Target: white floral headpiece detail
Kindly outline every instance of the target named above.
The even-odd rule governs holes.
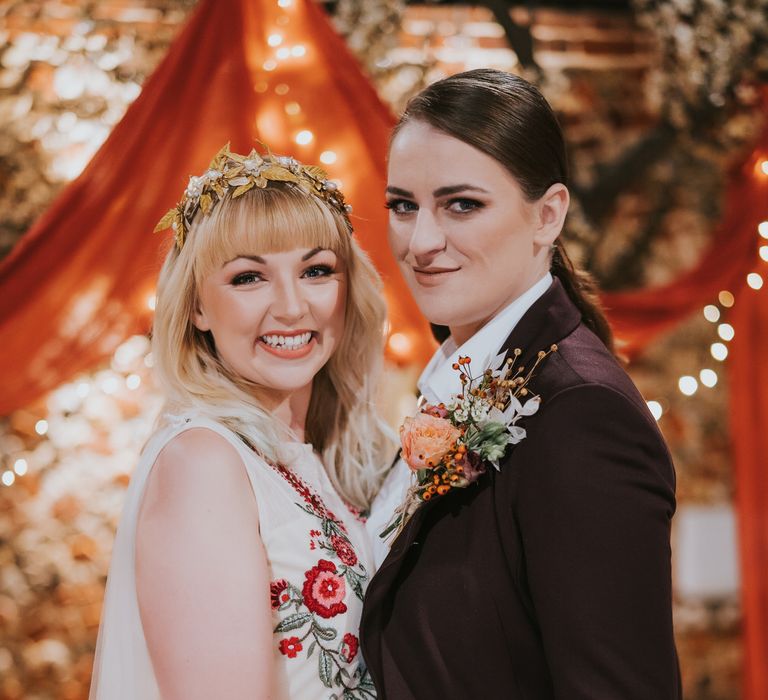
[[[206,216],[230,190],[233,200],[254,187],[265,188],[272,182],[291,183],[304,193],[318,198],[342,215],[351,234],[352,226],[348,216],[352,208],[345,203],[344,196],[335,183],[327,178],[327,173],[320,166],[304,165],[289,156],[261,155],[254,149],[246,156],[231,152],[227,143],[217,154],[203,175],[191,177],[181,201],[164,215],[155,228],[155,232],[172,228],[177,248],[182,249],[195,216],[201,211]]]

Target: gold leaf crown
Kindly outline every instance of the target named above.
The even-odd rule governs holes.
[[[176,246],[182,248],[194,219],[200,211],[206,216],[229,190],[233,199],[240,196],[254,187],[266,188],[270,182],[291,183],[306,194],[317,197],[342,215],[351,234],[352,227],[349,217],[352,208],[345,203],[343,194],[334,182],[326,178],[327,174],[320,166],[304,165],[289,156],[261,155],[254,149],[246,156],[231,152],[227,143],[216,155],[203,175],[191,177],[182,199],[176,206],[167,212],[155,227],[155,233],[170,228],[174,231]]]

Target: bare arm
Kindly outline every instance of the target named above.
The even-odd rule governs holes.
[[[242,460],[232,445],[211,430],[193,429],[182,433],[162,450],[149,477],[137,525],[136,556],[137,591],[142,622],[157,681],[164,700],[207,700],[218,697],[230,700],[272,698],[272,626],[269,599],[269,567],[260,534],[257,505]]]

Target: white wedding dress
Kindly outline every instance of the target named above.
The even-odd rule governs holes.
[[[182,431],[194,428],[208,428],[228,440],[242,457],[258,506],[261,534],[271,569],[271,596],[263,603],[272,607],[274,627],[272,651],[280,700],[362,699],[376,696],[358,648],[358,631],[363,595],[372,571],[372,553],[364,526],[345,505],[331,484],[320,461],[309,444],[285,443],[281,448],[281,464],[273,466],[261,459],[234,433],[219,423],[195,414],[173,416],[149,439],[131,480],[112,555],[95,658],[90,700],[161,700],[143,632],[136,593],[134,549],[138,513],[148,475],[161,449]]]

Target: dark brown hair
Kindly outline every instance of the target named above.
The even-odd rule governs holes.
[[[493,69],[476,69],[451,76],[432,84],[410,100],[394,131],[393,136],[408,122],[421,121],[485,153],[503,165],[515,178],[529,201],[536,201],[555,183],[568,184],[568,167],[563,133],[549,104],[536,87],[518,76]],[[551,271],[561,282],[568,295],[581,313],[583,321],[612,352],[614,348],[612,332],[598,302],[596,286],[590,274],[575,267],[568,256],[562,241],[559,237],[555,243],[551,261]]]

